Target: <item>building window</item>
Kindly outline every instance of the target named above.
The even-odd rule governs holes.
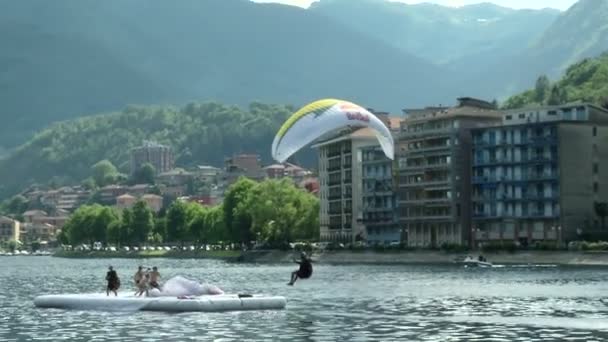
[[[512,120],[512,115],[506,115],[505,119],[508,120]]]
[[[519,119],[524,119],[525,117],[525,113],[521,113],[518,115]]]
[[[596,182],[593,183],[593,188],[595,194],[596,192],[596,195],[599,191],[599,184]]]
[[[597,136],[597,128],[595,125],[593,128],[593,135],[594,137]]]
[[[599,167],[598,163],[594,163],[593,166],[593,172],[594,174],[598,174],[599,172]]]
[[[548,115],[554,116],[557,115],[557,112],[552,110],[550,111],[548,111]]]

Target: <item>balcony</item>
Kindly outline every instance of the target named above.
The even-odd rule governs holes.
[[[390,212],[394,212],[395,210],[395,208],[386,206],[387,207],[379,206],[364,206],[362,209],[363,212],[371,213]]]
[[[368,191],[364,190],[362,196],[365,197],[382,197],[391,196],[395,193],[391,190],[374,190]]]
[[[500,178],[496,176],[474,176],[471,183],[476,184],[492,183],[496,183],[500,182]]]
[[[435,136],[448,136],[452,134],[456,130],[451,127],[443,127],[445,128],[433,129],[426,129],[418,131],[403,131],[398,134],[398,138],[406,140],[408,139],[412,139],[420,137]]]
[[[367,227],[371,227],[390,226],[395,225],[399,223],[398,219],[396,218],[392,218],[390,219],[381,220],[375,219],[364,219],[360,222],[362,223]]]
[[[414,183],[407,183],[399,184],[400,189],[401,188],[423,188],[432,187],[437,190],[447,189],[451,188],[452,182],[446,179],[444,180],[430,181]]]
[[[416,154],[428,154],[434,152],[445,152],[441,154],[451,155],[450,149],[451,151],[452,146],[448,145],[437,145],[435,146],[424,146],[419,148],[407,150],[405,154],[407,155]]]
[[[362,176],[362,179],[365,180],[392,180],[393,176],[393,175],[389,173],[387,174],[373,173],[375,174],[366,174]]]
[[[508,158],[491,158],[487,159],[474,159],[473,167],[480,166],[488,166],[497,165],[510,164],[512,163],[512,159]]]
[[[363,164],[361,165],[369,165],[386,164],[390,164],[393,162],[385,157],[383,158],[373,158],[369,159],[363,158],[361,163]]]
[[[422,215],[420,216],[401,216],[400,218],[400,222],[405,222],[409,223],[414,222],[425,222],[434,221],[432,222],[445,221],[449,222],[453,221],[453,217],[450,215]]]
[[[529,143],[533,145],[539,146],[540,145],[544,146],[545,145],[557,145],[558,140],[556,135],[553,135],[549,136],[535,136],[528,140]]]
[[[400,200],[399,202],[400,204],[409,205],[418,205],[439,206],[447,206],[451,204],[452,203],[452,199],[446,198],[424,198],[422,199],[416,199]]]

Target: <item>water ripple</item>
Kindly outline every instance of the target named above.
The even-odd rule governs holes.
[[[597,268],[552,268],[508,267],[489,270],[473,270],[450,266],[317,266],[312,279],[299,282],[293,287],[285,286],[293,267],[284,265],[250,265],[228,264],[217,261],[157,259],[151,260],[75,260],[44,257],[9,257],[1,259],[0,276],[0,341],[210,341],[382,341],[588,341],[608,339],[608,299],[605,295],[608,272]],[[34,308],[31,300],[39,294],[97,292],[103,291],[105,268],[112,263],[123,280],[124,291],[135,291],[128,282],[139,263],[159,267],[165,279],[178,275],[205,280],[218,285],[228,292],[246,292],[282,295],[288,298],[287,310],[276,311],[213,313],[188,313],[73,311]]]

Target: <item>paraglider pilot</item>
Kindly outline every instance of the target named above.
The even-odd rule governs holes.
[[[305,279],[309,278],[312,274],[313,270],[311,261],[308,257],[305,252],[301,252],[301,257],[300,261],[293,260],[300,265],[299,270],[292,272],[291,281],[287,285],[293,286],[297,279],[300,278]]]

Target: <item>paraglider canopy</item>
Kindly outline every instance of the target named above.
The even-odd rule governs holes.
[[[386,156],[390,159],[394,159],[394,142],[389,129],[381,120],[364,108],[351,102],[335,99],[324,99],[308,104],[289,117],[279,130],[274,139],[272,146],[272,157],[279,162],[282,163],[299,150],[325,134],[347,127],[368,127],[373,130]]]

